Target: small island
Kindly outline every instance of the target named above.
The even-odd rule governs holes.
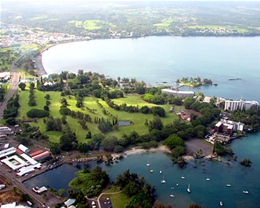
[[[203,80],[199,77],[194,77],[196,78],[190,77],[191,78],[185,77],[187,78],[183,77],[181,80],[177,79],[176,82],[177,85],[180,86],[197,87],[198,87],[202,85],[213,85],[217,86],[217,84],[213,84],[212,80],[207,78],[204,78]]]

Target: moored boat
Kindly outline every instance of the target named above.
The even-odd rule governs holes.
[[[248,194],[250,192],[246,191],[243,191],[244,194]]]
[[[220,201],[220,206],[223,206],[224,205],[222,201]]]
[[[190,186],[190,185],[189,183],[187,190],[188,193],[191,193]]]

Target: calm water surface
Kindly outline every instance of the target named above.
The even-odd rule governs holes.
[[[175,81],[184,77],[194,77],[209,78],[219,85],[215,87],[202,87],[194,91],[203,91],[205,95],[218,96],[226,98],[253,100],[260,102],[260,94],[255,89],[260,89],[260,37],[251,37],[249,38],[241,37],[147,37],[136,39],[120,39],[98,40],[62,44],[51,48],[43,53],[43,65],[48,73],[59,73],[62,71],[71,71],[75,73],[80,69],[87,71],[92,71],[107,75],[113,78],[122,77],[135,78],[139,81],[143,80],[147,83],[153,85],[162,85],[164,81],[168,85],[175,86]],[[241,80],[233,81],[229,81],[230,78],[241,78]]]
[[[260,172],[260,158],[259,154],[260,144],[260,132],[256,134],[252,134],[247,137],[233,141],[232,148],[239,161],[245,158],[250,158],[253,163],[250,168],[242,166],[237,162],[229,161],[230,158],[222,158],[222,162],[216,161],[209,161],[204,159],[196,160],[190,160],[185,168],[181,169],[177,165],[173,165],[170,158],[165,154],[161,152],[131,155],[127,155],[123,160],[111,166],[107,166],[103,164],[100,165],[109,174],[111,181],[115,181],[118,174],[122,174],[125,170],[130,169],[130,172],[136,173],[141,177],[143,176],[148,182],[156,187],[156,192],[159,200],[166,204],[171,204],[175,207],[188,207],[189,204],[194,203],[200,204],[204,207],[219,207],[219,201],[223,201],[225,206],[232,208],[236,207],[241,208],[256,208],[260,207],[259,198],[260,200],[260,182],[259,178]],[[63,165],[63,166],[33,178],[25,182],[25,185],[30,188],[37,186],[51,186],[57,190],[61,188],[67,190],[69,181],[76,176],[74,172],[78,170],[74,165]],[[186,191],[188,184],[190,184],[191,194]],[[242,193],[243,189],[249,191],[248,196]],[[166,181],[165,185],[160,183],[163,177]],[[174,194],[176,198],[170,198],[169,194]],[[90,167],[94,167],[96,163],[92,162]],[[152,165],[149,167],[145,166],[148,162]],[[231,184],[231,187],[226,187],[226,184]],[[210,182],[205,179],[210,177]],[[150,173],[151,168],[154,172]],[[159,173],[162,169],[162,174]],[[185,179],[180,178],[185,176]]]

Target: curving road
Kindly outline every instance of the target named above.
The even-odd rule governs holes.
[[[34,207],[40,207],[44,206],[45,202],[40,198],[40,196],[35,193],[31,190],[26,187],[20,182],[10,173],[8,173],[8,170],[6,166],[2,165],[0,165],[0,174],[2,175],[11,181],[13,185],[14,186],[20,189],[24,194],[28,194],[34,202]],[[7,94],[5,99],[0,107],[0,119],[4,118],[3,117],[3,113],[6,107],[7,103],[12,96],[18,92],[18,88],[19,80],[20,77],[19,72],[16,72],[15,67],[15,65],[19,59],[20,60],[23,56],[25,54],[22,54],[13,62],[10,68],[11,76],[10,84],[10,88]]]

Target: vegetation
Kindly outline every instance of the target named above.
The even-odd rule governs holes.
[[[81,2],[77,4],[66,2],[62,5],[55,4],[51,5],[44,3],[45,7],[26,4],[26,5],[19,4],[14,12],[7,15],[2,14],[2,22],[27,26],[36,29],[41,28],[45,31],[52,32],[60,32],[82,36],[89,36],[95,38],[102,38],[119,37],[123,38],[130,37],[140,37],[152,35],[166,35],[189,36],[252,36],[259,35],[260,31],[259,26],[259,11],[255,8],[255,4],[251,2],[235,2],[229,3],[209,2],[197,3],[164,1],[162,2],[150,2],[147,4],[144,2],[134,2],[120,3],[124,5],[122,7],[119,2],[113,4],[103,3],[102,10],[99,11],[100,3],[92,4],[91,7],[86,7],[86,2]],[[12,59],[2,59],[0,63],[4,63],[2,67],[4,68],[8,62],[12,61]],[[14,5],[8,2],[4,2],[3,7],[8,9]],[[49,12],[54,6],[56,12]],[[16,18],[19,14],[24,18]],[[36,53],[39,51],[35,50],[30,53]],[[10,49],[5,52],[10,54]],[[49,5],[48,10],[44,8]],[[3,34],[7,36],[13,34]],[[21,61],[27,58],[25,56]],[[74,11],[78,11],[76,15]]]
[[[219,155],[223,155],[228,154],[232,155],[233,153],[232,149],[229,147],[227,147],[223,145],[218,141],[217,140],[214,144],[214,147],[213,152],[217,153]]]
[[[250,109],[245,111],[237,110],[233,111],[230,119],[234,120],[235,121],[244,123],[246,125],[246,129],[250,131],[255,132],[259,130],[260,128],[260,110],[259,106],[256,106]]]
[[[187,76],[187,78],[182,78],[180,82],[179,78],[176,82],[176,83],[181,85],[193,87],[197,87],[203,85],[212,85],[212,83],[211,79],[208,79],[206,78],[202,80],[201,79],[200,77],[195,77],[197,78],[190,77],[190,80]]]
[[[131,174],[129,170],[126,170],[123,174],[119,175],[118,175],[116,180],[115,185],[120,187],[126,195],[130,197],[130,200],[126,206],[128,208],[133,208],[137,206],[138,206],[145,208],[151,208],[155,200],[154,197],[155,187],[153,187],[149,184],[147,183],[143,177],[139,178],[137,174],[133,173],[132,172]]]
[[[240,162],[241,165],[245,166],[250,167],[252,163],[250,159],[249,158],[247,159],[247,158],[241,161]]]
[[[97,195],[101,192],[103,188],[105,188],[109,181],[109,178],[105,171],[104,171],[98,166],[97,166],[90,171],[92,172],[89,172],[86,168],[86,167],[82,170],[76,173],[77,175],[77,177],[72,180],[69,184],[69,186],[75,189],[79,189],[84,195],[89,197],[90,198]]]

